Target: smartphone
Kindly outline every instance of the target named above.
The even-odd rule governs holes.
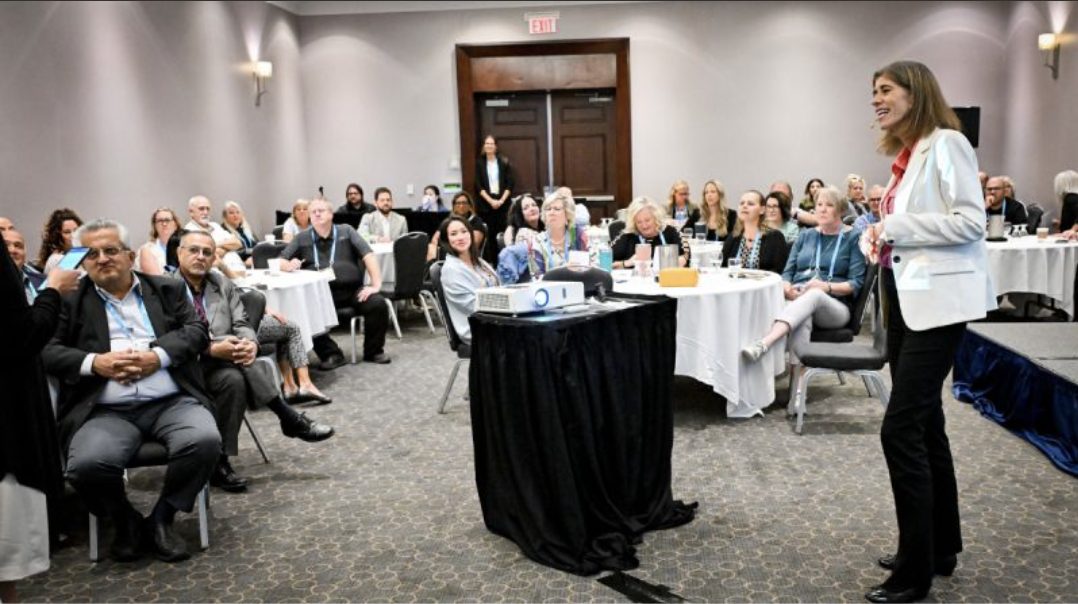
[[[79,267],[90,249],[86,247],[74,247],[67,252],[61,259],[56,268],[67,270],[73,270]],[[39,291],[44,291],[47,286],[47,280],[42,282]]]

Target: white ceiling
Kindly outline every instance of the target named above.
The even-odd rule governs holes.
[[[369,1],[335,0],[268,0],[268,3],[300,16],[355,14],[378,14],[408,12],[449,11],[493,9],[504,8],[537,8],[573,5],[593,5],[634,3],[641,0],[561,1],[557,0],[539,1],[481,1],[477,0],[467,1],[428,0],[412,1]]]

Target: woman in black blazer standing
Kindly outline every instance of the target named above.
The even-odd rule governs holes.
[[[497,153],[497,144],[494,136],[488,134],[484,139],[482,151],[476,166],[477,210],[480,218],[486,223],[489,233],[501,233],[506,229],[509,206],[508,201],[512,194],[514,182],[511,168],[507,159]],[[494,255],[492,263],[496,262],[497,252],[494,245],[487,245],[485,251]]]

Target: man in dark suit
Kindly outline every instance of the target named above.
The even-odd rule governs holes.
[[[178,251],[179,269],[175,276],[183,281],[198,316],[208,325],[211,341],[200,360],[209,392],[212,394],[217,425],[223,441],[223,452],[210,481],[212,485],[231,492],[246,491],[247,480],[236,474],[227,457],[238,455],[238,438],[247,404],[249,391],[255,404],[267,406],[279,417],[282,431],[287,436],[313,442],[327,439],[333,435],[333,428],[316,422],[289,407],[282,397],[272,370],[265,364],[255,363],[258,351],[257,336],[248,319],[239,291],[234,284],[221,274],[209,272],[217,251],[211,234],[202,231],[186,231],[181,234]]]
[[[24,238],[15,228],[9,228],[1,231],[5,245],[13,261],[21,274],[25,294],[28,303],[32,305],[36,297],[38,289],[45,280],[45,275],[25,263],[26,257],[26,247]]]
[[[178,561],[190,557],[185,543],[171,528],[177,510],[191,511],[199,490],[207,483],[222,446],[196,358],[209,344],[207,329],[189,302],[183,284],[171,278],[147,276],[132,271],[134,255],[127,242],[126,228],[109,220],[97,220],[80,227],[77,237],[89,251],[82,265],[88,274],[76,292],[64,299],[57,331],[43,353],[46,369],[61,380],[58,414],[61,440],[67,455],[66,475],[93,514],[112,516],[117,532],[110,551],[113,558],[123,561],[139,558],[141,536],[148,530],[146,541],[159,560]],[[169,452],[169,461],[160,498],[145,521],[126,499],[123,470],[145,440],[160,441]]]

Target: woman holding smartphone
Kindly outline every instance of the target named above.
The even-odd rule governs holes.
[[[985,239],[986,217],[975,152],[960,131],[960,122],[944,98],[934,75],[924,64],[903,60],[880,69],[872,77],[872,105],[882,135],[878,149],[895,157],[891,178],[881,202],[881,221],[866,227],[861,240],[870,260],[881,265],[881,293],[886,314],[888,355],[893,387],[881,429],[881,440],[890,476],[899,532],[897,553],[879,558],[879,565],[892,571],[890,577],[865,595],[871,602],[914,602],[926,597],[935,574],[948,576],[954,571],[962,546],[956,480],[945,424],[941,392],[967,321],[979,319],[996,307],[994,291],[988,273]]]

